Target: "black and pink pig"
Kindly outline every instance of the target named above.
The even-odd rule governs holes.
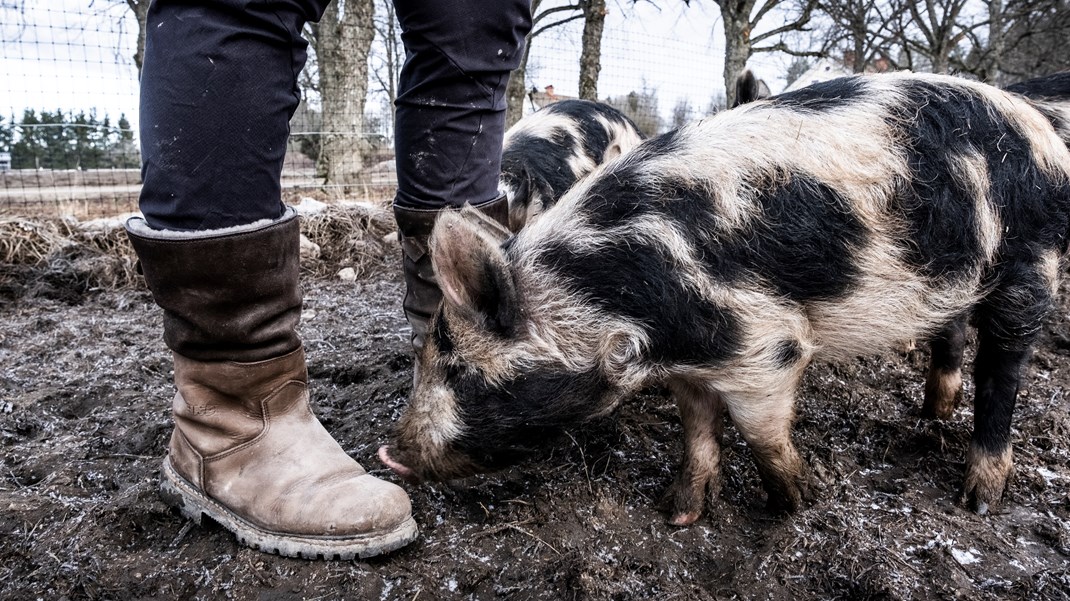
[[[674,393],[682,418],[686,451],[671,492],[673,524],[687,525],[700,518],[706,494],[718,486],[722,419],[729,418],[752,449],[771,504],[794,510],[811,496],[807,469],[792,441],[795,395],[804,370],[813,360],[851,360],[915,338],[932,342],[923,413],[946,418],[961,395],[964,329],[969,321],[977,327],[978,349],[973,369],[975,420],[963,488],[966,502],[981,514],[1001,498],[1012,470],[1011,420],[1023,365],[1051,304],[1070,230],[1070,73],[1006,90],[945,76],[899,73],[838,79],[749,104],[644,142],[585,179],[514,237],[467,210],[442,215],[435,227],[431,249],[445,300],[432,325],[419,380],[399,424],[396,441],[379,454],[397,473],[414,478],[445,479],[503,468],[549,440],[549,434],[611,411],[644,386],[663,383]]]

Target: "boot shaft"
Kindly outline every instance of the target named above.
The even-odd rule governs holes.
[[[435,277],[429,252],[428,241],[436,220],[441,211],[409,208],[394,204],[394,213],[399,229],[399,236],[403,253],[403,269],[406,291],[403,307],[408,321],[412,329],[412,344],[418,355],[424,344],[430,318],[441,302],[442,294]],[[507,228],[509,221],[508,202],[506,196],[502,195],[496,199],[474,206],[491,220]]]
[[[127,223],[127,232],[155,302],[164,310],[164,339],[169,348],[182,356],[201,361],[260,361],[280,356],[296,350],[301,344],[295,330],[299,322],[302,300],[299,284],[299,220],[292,208],[279,220],[232,228],[199,232],[151,230],[143,220],[133,219]]]

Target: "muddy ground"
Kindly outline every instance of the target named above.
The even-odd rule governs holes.
[[[723,490],[697,525],[683,529],[669,526],[657,502],[670,481],[681,446],[679,418],[664,391],[649,389],[606,420],[577,426],[536,458],[507,471],[458,485],[408,486],[422,534],[416,543],[390,556],[357,562],[312,562],[275,557],[240,547],[228,533],[214,526],[196,527],[173,514],[157,497],[157,477],[170,429],[171,361],[160,340],[161,316],[144,289],[100,290],[80,272],[45,266],[7,265],[0,274],[0,599],[942,599],[1069,599],[1070,588],[1070,292],[1065,288],[1026,373],[1014,429],[1017,475],[1002,506],[984,518],[965,511],[957,502],[972,419],[969,402],[944,423],[919,419],[926,352],[916,351],[810,368],[799,401],[796,440],[823,486],[813,505],[792,516],[769,513],[749,452],[734,429],[727,429]],[[366,244],[374,251],[356,282],[342,282],[319,269],[307,272],[304,324],[316,412],[347,451],[378,476],[394,478],[375,457],[410,392],[410,369],[395,249]]]

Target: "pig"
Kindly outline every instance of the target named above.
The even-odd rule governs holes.
[[[644,137],[634,122],[617,109],[602,103],[583,100],[563,100],[551,104],[520,120],[505,133],[499,187],[508,197],[510,231],[516,232],[538,215],[556,203],[567,190],[598,166],[619,156],[637,145]]]
[[[737,78],[735,83],[736,93],[732,108],[771,96],[771,92],[765,81],[757,78],[749,68],[743,71]]]
[[[812,501],[813,482],[791,436],[795,397],[804,370],[813,360],[846,361],[887,350],[904,339],[932,341],[923,414],[946,418],[961,396],[963,349],[967,322],[977,327],[974,427],[967,455],[961,502],[982,514],[1001,500],[1013,468],[1010,426],[1022,367],[1053,300],[1070,228],[1070,74],[1019,87],[1020,94],[949,76],[897,73],[837,79],[751,103],[643,142],[621,158],[596,170],[516,236],[467,209],[441,215],[432,234],[432,256],[445,301],[433,319],[421,374],[392,444],[380,448],[380,458],[396,472],[410,479],[449,479],[511,466],[562,428],[606,414],[646,385],[667,385],[680,410],[684,442],[683,459],[668,492],[672,524],[686,526],[701,518],[707,496],[719,491],[721,439],[726,414],[751,448],[770,506],[792,511]]]

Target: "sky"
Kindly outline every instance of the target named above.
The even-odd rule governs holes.
[[[11,3],[0,0],[0,117],[20,119],[23,109],[78,111],[96,109],[101,118],[107,113],[114,123],[124,112],[133,124],[137,114],[137,71],[132,58],[136,41],[136,24],[123,3],[105,0],[26,2],[25,12],[16,11],[7,6]]]
[[[137,127],[137,71],[132,58],[136,41],[136,22],[120,0],[50,0],[46,2],[25,2],[22,11],[11,9],[11,0],[0,0],[0,116],[20,118],[23,109],[78,111],[96,109],[98,116],[109,115],[114,122],[122,113]],[[692,0],[689,7],[679,0],[662,0],[658,3],[609,0],[599,85],[599,97],[622,95],[645,88],[657,91],[661,115],[667,119],[679,99],[687,99],[697,110],[704,110],[714,95],[723,93],[723,31],[718,9],[712,0]],[[576,95],[581,20],[539,36],[533,43],[528,76],[529,84],[541,88],[553,84],[558,94]],[[780,78],[791,58],[763,53],[752,58],[750,65],[777,92],[785,85]],[[565,0],[547,0],[543,6],[559,4]],[[368,109],[381,105],[372,97]]]
[[[608,0],[608,13],[603,41],[602,66],[599,82],[599,97],[622,95],[645,86],[656,90],[662,115],[667,116],[679,99],[687,99],[696,109],[705,109],[714,95],[724,93],[723,71],[725,46],[723,28],[718,9],[712,0],[693,0],[688,7],[680,0],[634,3],[629,0]],[[557,34],[547,32],[533,40],[528,78],[540,88],[551,83],[559,94],[576,95],[578,87],[578,57],[583,21],[576,21]],[[777,81],[790,62],[790,58],[762,53],[752,57],[749,66],[777,92],[785,85]],[[549,0],[544,7],[564,2]],[[769,24],[777,18],[771,15]]]

